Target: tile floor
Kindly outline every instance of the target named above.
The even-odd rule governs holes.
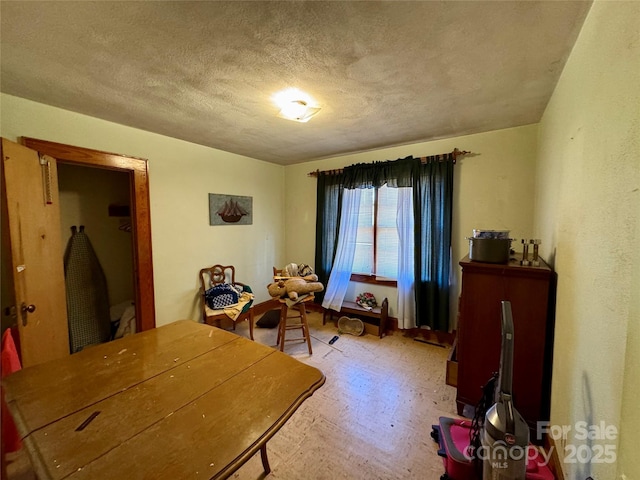
[[[397,332],[382,339],[371,335],[356,336],[342,334],[332,346],[327,343],[338,331],[333,324],[322,325],[322,314],[313,312],[308,315],[312,339],[313,355],[308,354],[306,343],[288,343],[284,352],[323,371],[327,379],[325,385],[306,401],[268,444],[268,453],[272,472],[266,479],[299,480],[334,480],[343,479],[384,480],[404,479],[438,480],[444,471],[441,458],[436,455],[437,447],[430,437],[431,425],[437,423],[439,416],[455,416],[455,388],[445,385],[445,366],[449,349],[416,341]],[[10,454],[9,480],[30,480],[35,478],[23,453]],[[265,478],[258,453],[233,475],[233,479],[252,480]],[[277,329],[254,328],[255,341],[275,347]],[[236,333],[248,337],[248,323],[237,325]],[[289,331],[287,337],[294,336],[299,332]]]
[[[332,346],[327,343],[338,331],[333,324],[322,325],[322,314],[309,313],[313,355],[309,355],[305,343],[286,343],[285,352],[303,362],[314,366],[323,371],[327,379],[325,385],[303,404],[289,421],[267,445],[272,472],[267,478],[292,480],[313,479],[351,479],[376,480],[407,479],[438,480],[444,471],[441,457],[436,456],[437,446],[430,437],[431,425],[437,423],[439,416],[455,416],[455,388],[445,385],[446,359],[450,349],[415,341],[398,332],[382,339],[371,335],[357,337],[342,334]],[[257,455],[232,477],[245,480],[259,478],[263,469]],[[254,333],[256,341],[275,347],[277,330],[255,328]],[[245,335],[246,326],[238,325],[238,334]],[[297,335],[298,331],[291,331],[286,335]]]

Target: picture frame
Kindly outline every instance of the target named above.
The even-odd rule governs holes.
[[[252,197],[223,194],[209,193],[209,223],[211,226],[226,225],[251,225],[253,221]]]

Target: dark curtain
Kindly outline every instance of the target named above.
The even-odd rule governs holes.
[[[318,177],[316,239],[316,272],[325,286],[330,274],[337,243],[340,218],[340,208],[343,188],[377,188],[385,184],[393,188],[413,186],[415,242],[415,273],[416,313],[418,326],[427,326],[434,330],[449,331],[449,286],[452,204],[453,200],[453,167],[456,157],[449,155],[428,157],[426,163],[411,156],[393,161],[384,161],[345,167],[342,174],[334,175],[320,173]]]
[[[315,272],[320,282],[326,287],[328,282],[336,251],[341,213],[343,185],[343,173],[334,174],[319,172],[317,180],[316,248],[315,257]],[[315,293],[315,303],[322,303],[325,291]]]
[[[449,331],[449,307],[453,189],[453,171],[455,160],[453,154],[444,157],[429,157],[426,163],[421,164],[413,187],[414,203],[414,237],[416,249],[415,275],[416,317],[418,326],[427,326],[434,330]]]
[[[344,178],[344,188],[350,189],[361,188],[379,188],[386,184],[392,188],[412,186],[415,173],[416,166],[420,164],[420,159],[414,159],[411,155],[402,159],[391,161],[383,161],[365,164],[355,164],[344,168],[343,172]]]

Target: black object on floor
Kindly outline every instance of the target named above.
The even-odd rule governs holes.
[[[334,343],[338,340],[339,336],[335,336],[328,342],[330,346],[331,345]]]
[[[414,341],[431,345],[443,348],[446,348],[445,345],[429,341],[422,339],[416,337],[415,339],[414,337]]]
[[[273,310],[268,311],[256,322],[256,326],[262,328],[276,328],[280,321],[280,317],[281,309]]]

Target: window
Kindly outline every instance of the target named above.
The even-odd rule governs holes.
[[[449,327],[451,219],[453,195],[453,168],[456,155],[452,153],[420,159],[409,157],[392,161],[350,165],[339,172],[328,171],[318,174],[316,240],[316,273],[327,285],[322,301],[322,307],[340,311],[351,281],[374,283],[398,287],[398,319],[400,328],[413,328],[424,325],[434,330],[447,331]],[[378,190],[365,192],[366,187],[379,185]],[[389,189],[379,186],[387,183],[398,187]],[[395,224],[398,224],[399,238],[395,238]],[[355,274],[356,270],[363,271],[368,275]],[[396,277],[381,280],[382,275]],[[385,271],[389,266],[396,271]]]
[[[358,217],[358,226],[355,255],[352,271],[356,274],[393,279],[397,279],[398,265],[398,255],[399,241],[396,224],[398,192],[398,188],[389,188],[385,185],[376,189],[363,189]]]

